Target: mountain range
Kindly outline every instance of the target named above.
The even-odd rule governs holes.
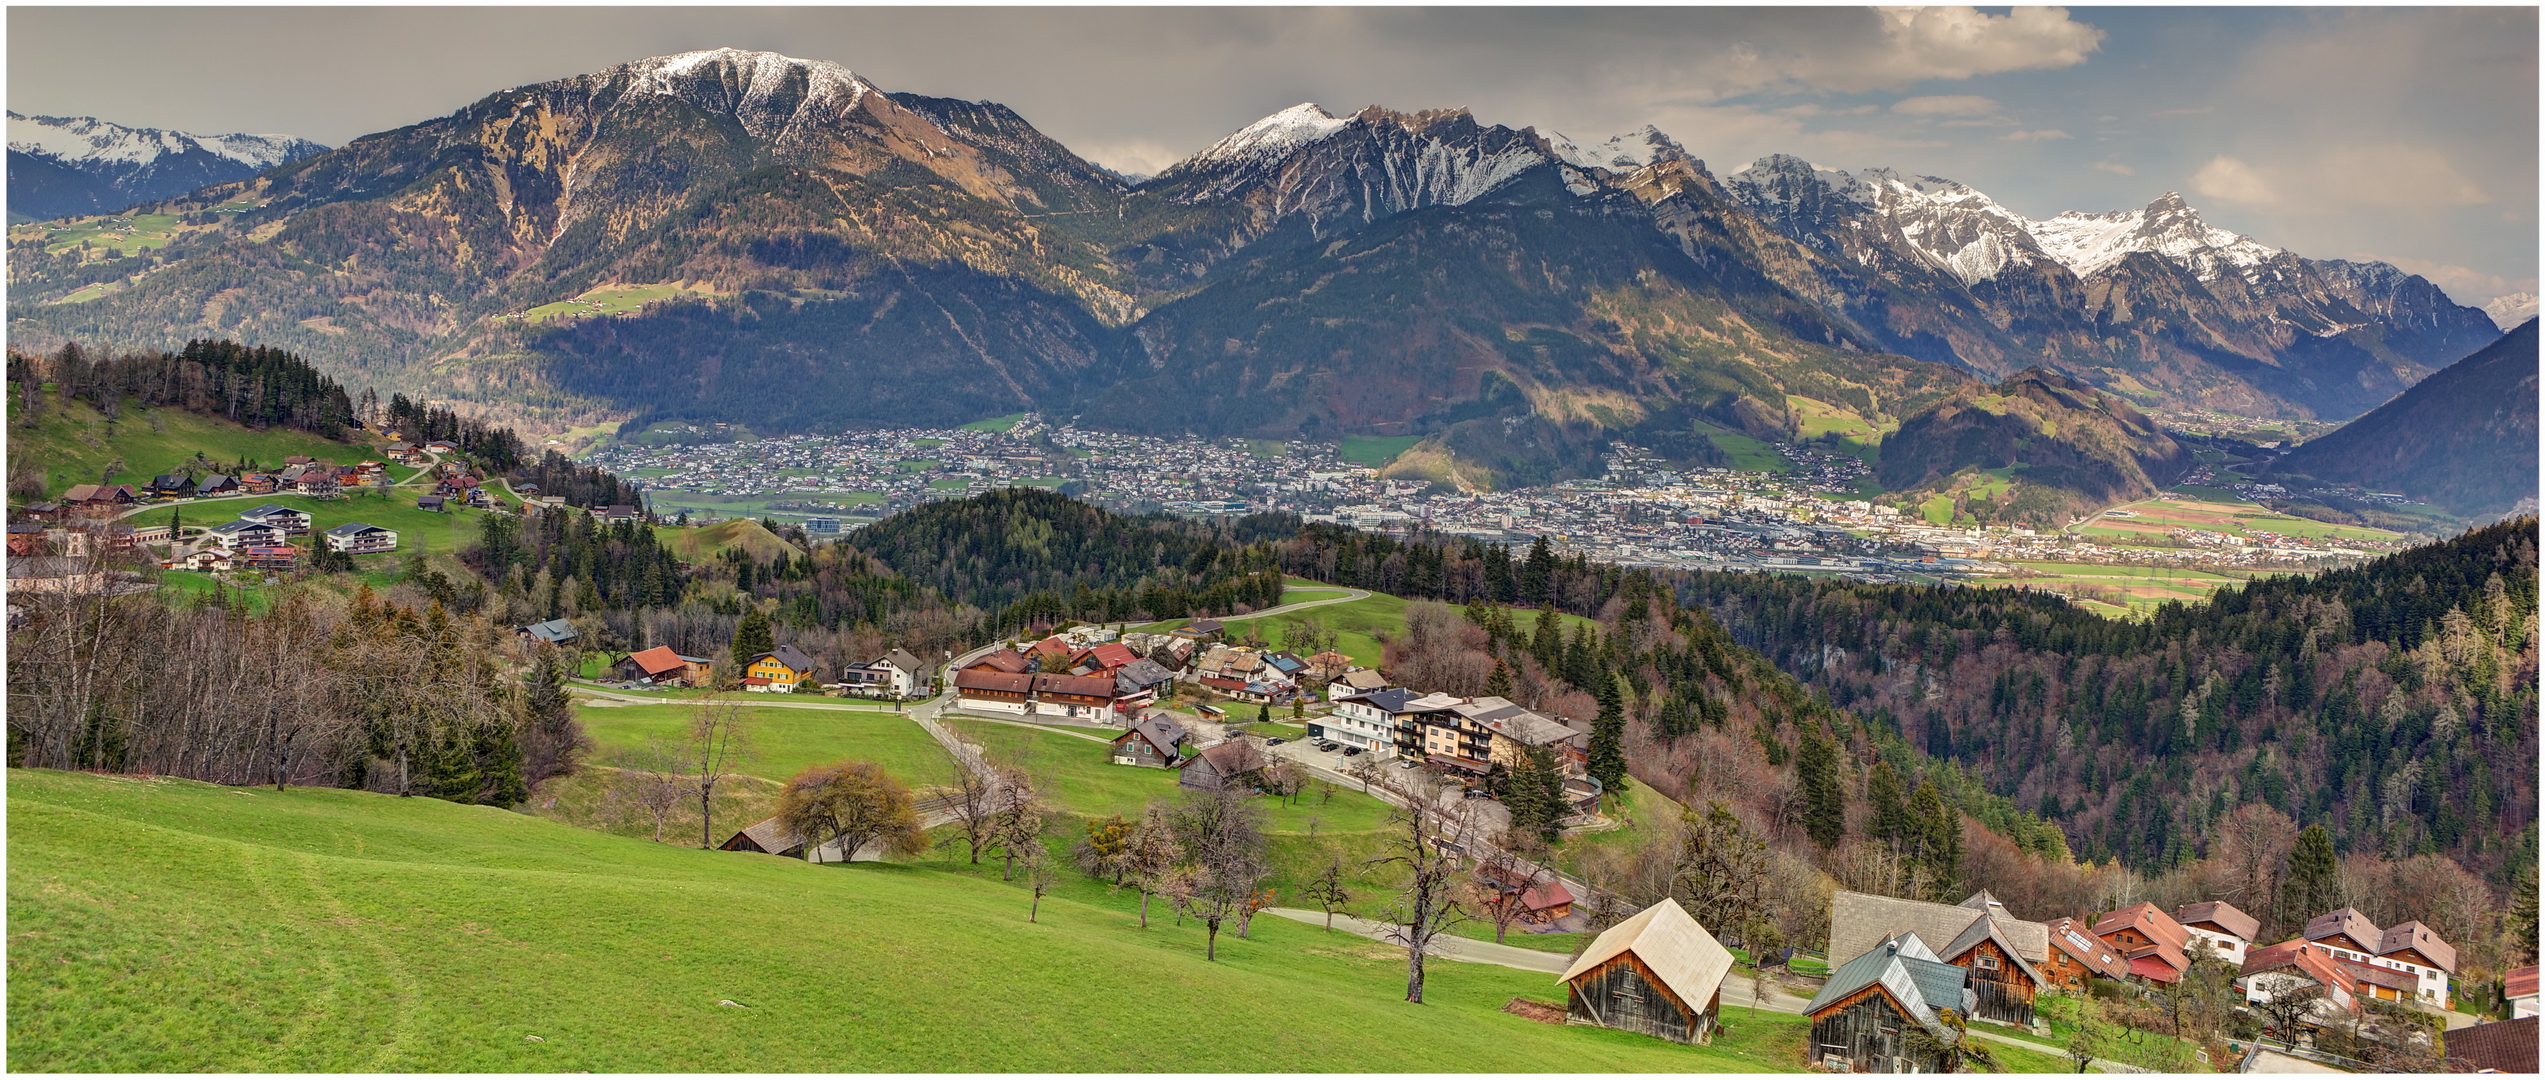
[[[89,117],[26,116],[10,110],[7,115],[7,195],[11,222],[108,213],[251,177],[264,170],[327,150],[322,144],[286,135],[203,135],[149,128],[132,128]]]
[[[2533,317],[2498,341],[2425,379],[2391,401],[2335,431],[2302,444],[2274,462],[2272,471],[2283,479],[2299,477],[2399,494],[2472,518],[2488,518],[2534,506],[2538,495],[2538,327]]]
[[[2394,266],[2304,258],[2213,227],[2170,193],[2139,210],[2029,220],[1953,181],[1828,170],[1774,156],[1722,177],[1653,128],[1592,143],[1481,122],[1465,111],[1330,113],[1309,103],[1280,111],[1139,183],[1082,159],[1002,105],[890,93],[837,64],[725,49],[658,57],[491,95],[463,109],[158,204],[178,218],[162,247],[122,260],[12,234],[12,339],[35,347],[70,338],[140,346],[225,335],[292,348],[346,378],[515,410],[536,422],[670,418],[740,421],[762,430],[959,421],[1029,408],[1120,429],[1259,437],[1424,436],[1402,462],[1433,478],[1479,486],[1581,476],[1609,440],[1628,439],[1685,462],[1717,459],[1715,432],[1790,437],[1806,413],[1852,415],[1874,430],[2037,367],[2141,405],[2330,420],[2358,415],[2496,335],[2490,317]]]

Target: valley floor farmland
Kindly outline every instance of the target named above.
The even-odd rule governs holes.
[[[327,789],[230,789],[188,782],[11,771],[9,1065],[24,1070],[607,1071],[1089,1071],[1796,1071],[1805,1030],[1798,1017],[1730,1015],[1732,1034],[1710,1047],[1685,1047],[1621,1032],[1533,1023],[1498,1011],[1512,996],[1558,999],[1550,976],[1484,965],[1435,964],[1425,1006],[1404,1003],[1401,952],[1279,919],[1257,919],[1248,941],[1221,934],[1219,963],[1203,960],[1200,928],[1160,917],[1140,931],[1129,899],[1079,878],[1026,922],[1027,894],[980,871],[935,870],[930,864],[833,866],[650,844],[479,807]],[[1291,1006],[1314,1002],[1314,1023]]]

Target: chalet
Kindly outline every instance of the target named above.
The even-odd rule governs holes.
[[[44,546],[45,527],[42,522],[31,520],[10,521],[6,527],[6,552],[12,556],[26,556],[40,554]]]
[[[263,504],[237,515],[240,520],[252,521],[272,526],[289,535],[305,535],[312,530],[312,516],[305,511],[273,504]]]
[[[2531,965],[2510,969],[2503,977],[2503,995],[2511,1009],[2513,1019],[2538,1016],[2540,1011],[2539,978],[2539,965]]]
[[[260,522],[247,520],[242,518],[216,525],[207,530],[209,538],[226,546],[236,549],[252,546],[271,546],[285,543],[287,535],[282,529]]]
[[[927,666],[906,650],[896,648],[881,657],[862,665],[851,665],[842,671],[842,683],[850,692],[897,698],[910,698],[921,692],[927,684]]]
[[[1968,1017],[1976,994],[1967,987],[1970,971],[1941,961],[1916,933],[1902,932],[1882,940],[1836,968],[1804,1010],[1813,1023],[1805,1060],[1811,1067],[1836,1072],[1942,1072],[1942,1049],[1953,1045],[1964,1035],[1946,1022],[1945,1012]],[[1922,1029],[1930,1038],[1916,1041],[1904,1036],[1910,1024]]]
[[[1382,758],[1395,756],[1399,750],[1398,731],[1414,722],[1413,716],[1430,708],[1414,706],[1416,696],[1407,690],[1389,689],[1337,698],[1333,713],[1321,720],[1311,720],[1307,726],[1308,734],[1373,752]]]
[[[743,683],[746,689],[755,692],[792,693],[799,684],[813,677],[815,666],[813,659],[791,644],[782,644],[772,651],[755,655],[747,661]]]
[[[427,452],[437,455],[449,454],[457,452],[459,448],[456,444],[446,440],[436,440],[424,444],[424,448]]]
[[[297,547],[285,544],[247,546],[240,551],[240,560],[246,569],[252,571],[287,572],[297,568],[300,552]]]
[[[2216,954],[2231,964],[2241,965],[2252,942],[2259,934],[2259,920],[2223,901],[2207,901],[2184,905],[2174,912],[2173,918],[2188,934],[2194,948],[2204,943]]]
[[[1050,636],[1037,642],[1026,651],[1029,660],[1039,662],[1037,670],[1047,672],[1067,672],[1072,668],[1075,649],[1065,640],[1057,636]]]
[[[191,475],[182,474],[163,474],[154,477],[147,486],[147,494],[156,498],[190,498],[195,496],[197,489],[196,481]]]
[[[2534,1075],[2539,1072],[2540,1022],[2532,1013],[2512,1020],[2472,1025],[2448,1031],[2443,1039],[2449,1071]]]
[[[2040,968],[2048,961],[2049,931],[2045,924],[2016,919],[1984,889],[1954,906],[1839,890],[1831,901],[1830,957],[1835,961],[1891,942],[1903,931],[1915,934],[1924,950],[1934,951],[1926,941],[1945,941],[1939,961],[1972,970],[1975,983],[1973,998],[1979,1011],[1964,1010],[1963,1016],[2020,1024],[2030,1022],[2033,998],[2049,979]]]
[[[1709,1042],[1718,1027],[1721,984],[1733,965],[1733,956],[1673,899],[1667,898],[1601,933],[1557,979],[1567,987],[1567,1022],[1643,1033],[1675,1042],[1700,1044]]]
[[[1587,768],[1588,735],[1496,696],[1475,698],[1454,710],[1483,726],[1488,734],[1487,762],[1516,768],[1531,750],[1550,750],[1568,775],[1582,774]]]
[[[139,500],[131,485],[100,485],[82,484],[73,486],[65,494],[61,502],[86,514],[107,513],[131,506]]]
[[[2405,972],[2415,978],[2413,993],[2424,1001],[2452,1008],[2449,981],[2456,965],[2456,952],[2453,946],[2420,922],[2408,922],[2385,929],[2370,964]]]
[[[1178,786],[1205,791],[1220,791],[1243,785],[1246,778],[1268,764],[1261,752],[1249,741],[1240,738],[1226,740],[1187,757],[1179,765]]]
[[[657,647],[626,655],[612,666],[619,680],[631,682],[649,682],[661,685],[705,686],[712,682],[712,661],[680,655],[667,646]]]
[[[358,522],[350,522],[330,529],[325,533],[325,540],[331,550],[351,554],[381,553],[395,550],[398,540],[397,533],[385,528]]]
[[[2127,980],[2130,966],[2113,945],[2093,934],[2087,925],[2073,918],[2064,916],[2047,923],[2049,951],[2048,958],[2040,967],[2049,986],[2073,992],[2083,992],[2090,980],[2097,977],[2120,981]]]
[[[521,638],[528,641],[562,646],[574,642],[580,636],[567,619],[559,618],[516,627],[515,632]]]
[[[1021,674],[1029,671],[1030,661],[1024,655],[1014,650],[1002,648],[983,655],[965,666],[965,670],[980,670],[1011,674]]]
[[[613,504],[600,511],[598,515],[604,524],[615,524],[640,520],[643,515],[637,506],[626,504]]]
[[[2364,961],[2374,954],[2384,933],[2357,910],[2347,907],[2309,919],[2299,937],[2325,948],[2334,956]]]
[[[1031,710],[1035,675],[1023,672],[1012,673],[975,667],[956,671],[954,679],[958,708],[1025,715]]]
[[[1410,700],[1395,732],[1399,756],[1410,757],[1479,776],[1490,770],[1491,731],[1459,707],[1473,704],[1475,700],[1434,693]]]
[[[279,477],[274,474],[261,472],[242,475],[237,480],[239,493],[250,495],[270,495],[281,487]]]
[[[240,494],[242,485],[240,478],[222,474],[213,474],[205,477],[197,483],[195,493],[199,497],[219,497]]]
[[[1111,763],[1118,765],[1161,768],[1174,768],[1183,756],[1183,745],[1189,737],[1182,727],[1162,716],[1151,715],[1136,722],[1129,729],[1112,740]]]
[[[2128,962],[2131,977],[2150,983],[2169,984],[2180,980],[2191,964],[2186,948],[2190,938],[2188,932],[2169,915],[2151,903],[2142,902],[2105,914],[2093,925],[2092,932],[2120,950]]]
[[[427,495],[418,497],[416,504],[417,508],[425,511],[439,513],[445,511],[446,503],[446,497],[438,495]]]
[[[2325,993],[2324,1003],[2318,1006],[2319,1015],[2355,1014],[2361,1010],[2356,999],[2357,981],[2329,948],[2303,939],[2294,939],[2271,946],[2252,950],[2234,980],[2250,1003],[2268,1003],[2276,994],[2287,993],[2309,985],[2323,986]]]
[[[1032,713],[1079,719],[1101,719],[1111,710],[1117,693],[1116,680],[1109,676],[1083,676],[1045,672],[1034,676]]]
[[[392,441],[386,447],[385,452],[391,456],[404,457],[414,454],[415,448],[410,444],[403,441]]]

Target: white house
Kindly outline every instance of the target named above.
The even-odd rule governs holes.
[[[843,671],[842,681],[852,692],[905,699],[913,696],[926,684],[926,665],[907,651],[897,648],[866,664],[851,667]]]
[[[397,543],[397,534],[392,530],[357,522],[337,526],[327,531],[324,537],[331,550],[351,554],[379,553],[395,550]]]
[[[2241,966],[2259,929],[2258,920],[2222,900],[2186,904],[2173,912],[2173,918],[2187,933],[2190,939],[2187,944],[2195,947],[2205,944],[2225,962]]]
[[[1368,693],[1348,695],[1336,701],[1334,712],[1323,720],[1310,724],[1310,732],[1350,747],[1357,747],[1383,758],[1396,756],[1398,733],[1420,715],[1445,708],[1436,695],[1420,697],[1405,689],[1386,689]],[[1451,703],[1457,699],[1440,699]]]
[[[237,550],[248,547],[281,545],[286,542],[286,532],[277,526],[242,518],[211,527],[208,531],[209,539],[221,546]]]
[[[265,504],[239,514],[239,520],[257,522],[275,527],[291,535],[305,535],[312,530],[312,517],[307,512],[274,504]]]

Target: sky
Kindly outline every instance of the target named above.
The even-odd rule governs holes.
[[[1654,124],[1722,174],[1768,153],[1795,153],[1828,168],[1888,167],[1963,181],[2027,216],[2135,207],[2177,190],[2211,223],[2314,258],[2380,258],[2431,278],[2465,304],[2538,288],[2538,11],[2528,8],[1615,8],[323,8],[12,7],[7,10],[8,108],[24,114],[79,115],[201,133],[286,133],[332,144],[447,113],[494,91],[667,53],[730,45],[840,63],[887,90],[1002,102],[1083,156],[1126,172],[1151,173],[1259,117],[1307,101],[1339,114],[1373,104],[1401,110],[1465,106],[1481,121],[1563,133],[1583,143]]]

